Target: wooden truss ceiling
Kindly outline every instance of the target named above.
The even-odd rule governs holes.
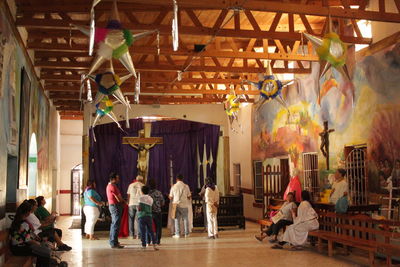
[[[135,42],[130,50],[136,70],[140,72],[142,80],[140,102],[144,104],[197,103],[217,103],[225,100],[225,96],[233,85],[237,93],[244,93],[248,101],[259,93],[248,86],[244,92],[240,85],[242,79],[258,80],[257,74],[264,72],[264,60],[271,60],[274,73],[286,73],[305,74],[310,72],[310,62],[319,60],[312,50],[311,44],[306,42],[302,36],[301,31],[320,36],[325,32],[329,21],[332,21],[336,32],[340,35],[342,40],[350,44],[370,44],[372,39],[363,37],[356,21],[362,19],[375,21],[400,22],[400,0],[392,0],[398,9],[396,13],[386,13],[384,0],[380,0],[378,10],[366,11],[368,0],[285,0],[279,1],[257,0],[178,0],[179,10],[179,26],[180,48],[175,53],[172,49],[171,29],[172,11],[172,0],[118,0],[118,6],[122,23],[125,28],[138,32],[156,29],[160,30],[160,55],[157,54],[156,35],[151,35]],[[79,114],[81,107],[79,96],[81,75],[87,73],[93,58],[88,55],[88,38],[70,25],[88,25],[91,1],[73,0],[17,0],[17,26],[25,27],[28,33],[27,48],[35,51],[34,66],[40,68],[40,78],[44,80],[44,88],[62,114]],[[96,8],[96,25],[102,27],[107,23],[112,2],[104,0]],[[123,92],[133,92],[133,78],[123,85]],[[194,45],[210,43],[203,53],[194,52]],[[127,72],[120,63],[114,63],[117,74],[123,74]],[[178,71],[186,70],[179,82],[176,78]]]

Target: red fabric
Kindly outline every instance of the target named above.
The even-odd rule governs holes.
[[[98,43],[104,41],[108,32],[108,29],[104,28],[96,28],[95,31],[95,39],[94,37],[95,43]]]
[[[107,186],[106,191],[107,197],[109,204],[118,204],[118,200],[116,199],[115,195],[120,195],[120,192],[117,186],[113,184],[109,183]]]
[[[284,196],[284,200],[286,200],[287,194],[290,192],[295,192],[295,201],[297,202],[301,202],[301,193],[302,189],[300,181],[298,176],[293,176],[295,177],[292,177],[285,191]]]
[[[121,219],[120,229],[118,237],[128,237],[129,235],[129,221],[128,223],[129,218],[129,214],[128,205],[124,205],[123,211]]]

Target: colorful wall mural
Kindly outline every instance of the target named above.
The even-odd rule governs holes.
[[[0,134],[0,174],[0,221],[4,216],[7,191],[7,200],[9,193],[14,193],[13,201],[20,201],[19,196],[26,198],[25,194],[21,194],[27,187],[28,157],[29,143],[32,133],[36,133],[38,145],[38,171],[37,180],[38,193],[48,192],[51,197],[51,189],[46,188],[46,186],[51,186],[49,167],[49,103],[45,95],[40,89],[38,81],[26,62],[25,54],[13,35],[12,26],[7,19],[7,16],[3,14],[3,10],[0,10],[0,63],[1,67],[0,92]],[[17,171],[7,172],[10,158],[16,163],[14,167]],[[7,188],[11,183],[13,191],[8,192]],[[24,101],[21,105],[19,101]]]
[[[396,164],[396,160],[400,158],[400,44],[398,43],[377,53],[367,56],[356,62],[347,62],[351,73],[352,81],[345,79],[335,69],[331,70],[319,79],[319,63],[313,63],[311,75],[296,77],[295,82],[283,91],[283,95],[288,105],[289,112],[277,103],[271,102],[264,104],[260,109],[253,112],[252,140],[252,158],[257,160],[287,155],[295,165],[301,168],[301,152],[319,152],[319,169],[323,170],[327,167],[319,147],[321,143],[319,134],[323,129],[323,122],[328,121],[329,127],[335,131],[330,134],[330,163],[331,169],[343,165],[344,155],[344,147],[350,145],[366,144],[368,153],[369,185],[370,191],[379,193],[385,192],[384,188],[392,178],[394,183],[400,185],[400,162],[398,162],[398,171],[393,169]],[[354,49],[349,53],[354,54]]]

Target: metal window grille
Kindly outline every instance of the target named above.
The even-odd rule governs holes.
[[[344,151],[349,151],[346,157],[346,165],[347,179],[349,186],[350,203],[353,205],[359,205],[368,204],[368,178],[366,168],[366,162],[367,158],[366,153],[366,146],[357,146],[352,147],[346,147]]]
[[[256,202],[261,202],[263,201],[264,193],[263,174],[263,166],[262,161],[255,161],[253,162],[254,174],[254,198]]]
[[[303,165],[304,190],[308,190],[311,194],[311,198],[315,200],[318,196],[319,192],[319,182],[318,161],[318,153],[316,152],[312,152],[308,153],[303,153],[302,157]]]

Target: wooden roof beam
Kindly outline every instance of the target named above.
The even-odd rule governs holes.
[[[202,72],[220,72],[247,73],[262,73],[265,71],[264,67],[240,67],[226,66],[228,67],[220,66],[195,66],[191,65],[185,72]],[[87,62],[57,62],[39,61],[35,61],[35,67],[41,67],[43,72],[48,69],[53,70],[77,70],[88,71],[90,66],[90,62],[86,63]],[[184,67],[176,65],[177,66],[168,65],[137,64],[135,67],[137,71],[173,72],[182,71]],[[273,72],[276,74],[287,73],[303,74],[307,74],[311,72],[311,69],[287,68],[273,68]],[[115,64],[114,69],[118,72],[126,72],[126,69],[121,64]]]
[[[180,0],[179,5],[180,9],[188,8],[199,9],[230,9],[235,7],[239,7],[246,10],[256,11],[275,12],[322,16],[330,16],[334,18],[361,19],[369,20],[373,21],[392,22],[400,23],[400,17],[398,13],[388,13],[383,10],[375,11],[367,11],[363,10],[339,7],[338,6],[342,6],[341,2],[334,5],[328,1],[320,1],[313,5],[309,3],[307,4],[302,4],[290,2],[268,1],[268,3],[261,1],[250,0],[245,2],[236,0],[232,1],[220,0],[204,0],[200,1],[186,0]],[[172,8],[172,2],[163,0],[152,0],[151,5]],[[129,0],[129,4],[144,5],[149,5],[149,0]],[[359,0],[359,5],[362,5],[363,1]],[[323,3],[326,3],[330,6],[323,6]],[[122,10],[121,4],[119,7]]]
[[[163,94],[184,95],[202,94],[209,95],[214,95],[229,94],[231,90],[227,89],[221,90],[212,89],[214,90],[200,89],[164,89],[166,90],[158,89],[142,89],[140,94]],[[50,98],[58,100],[79,100],[79,87],[73,87],[67,92],[74,92],[74,94],[66,94],[59,91],[55,92],[51,88],[47,89],[50,91]],[[259,95],[259,90],[254,90],[250,91],[246,90],[236,89],[235,92],[236,94],[255,95]],[[127,89],[121,88],[126,92],[132,92],[132,88]]]
[[[224,37],[243,38],[268,39],[291,40],[301,40],[301,33],[295,32],[287,32],[265,31],[226,29],[220,29],[217,36]],[[73,32],[69,23],[63,20],[51,19],[18,18],[16,22],[18,26],[25,27],[29,29],[61,29]],[[160,33],[170,35],[171,33],[171,25],[165,25],[144,24],[130,23],[125,23],[124,26],[128,29],[133,29],[136,31],[141,31],[158,29]],[[179,34],[184,35],[188,35],[213,36],[215,33],[215,29],[208,27],[202,27],[184,26],[185,25],[179,27]],[[371,38],[363,38],[351,36],[346,36],[340,35],[341,39],[345,42],[350,43],[354,43],[367,44],[371,43]],[[74,21],[73,24],[88,24],[88,21]],[[105,22],[98,22],[98,27],[105,26]],[[64,36],[62,37],[69,36],[69,34]]]
[[[239,52],[236,46],[234,51],[226,51],[210,50],[199,53],[188,51],[178,50],[180,51],[174,51],[169,48],[160,48],[160,55],[171,56],[194,56],[202,58],[206,57],[219,58],[231,58],[254,59],[269,59],[294,61],[298,60],[305,61],[318,61],[319,59],[317,55],[299,54],[294,53],[290,54],[284,53],[267,53],[248,51]],[[56,45],[37,43],[35,44],[30,44],[29,48],[36,50],[39,49],[38,53],[34,54],[36,58],[63,57],[82,57],[91,58],[87,53],[80,50],[81,49],[73,50],[70,46],[70,51],[61,53],[62,51],[56,51],[52,50],[49,51],[43,50],[47,48],[54,49],[58,47],[63,50],[63,48],[68,49],[69,45],[60,44]],[[141,55],[157,55],[157,48],[153,48],[148,46],[132,47],[130,50],[132,54]]]

